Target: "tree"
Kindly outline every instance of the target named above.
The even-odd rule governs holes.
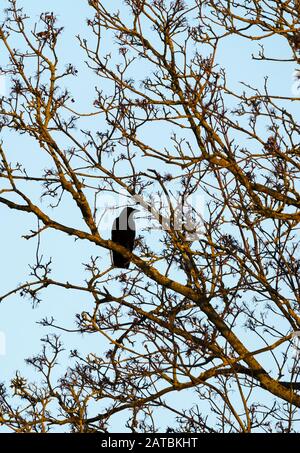
[[[91,71],[96,81],[93,105],[83,113],[75,108],[80,97],[63,86],[77,74],[76,66],[59,61],[63,32],[54,13],[45,12],[34,27],[17,0],[9,0],[5,19],[0,28],[2,50],[10,61],[1,70],[10,80],[11,92],[0,101],[2,131],[29,137],[44,156],[46,168],[36,175],[28,163],[16,162],[13,152],[1,144],[1,204],[39,222],[25,239],[42,238],[49,230],[92,244],[95,252],[85,270],[90,274],[85,284],[51,278],[51,263],[44,261],[39,249],[30,280],[1,296],[2,302],[21,293],[40,303],[48,288],[89,294],[94,308],[77,314],[77,331],[85,336],[93,332],[106,353],[72,351],[67,369],[61,370],[62,341],[54,330],[59,327],[49,318],[41,322],[55,333],[43,339],[43,352],[27,360],[43,377],[39,387],[19,372],[11,381],[11,390],[1,387],[1,424],[17,432],[63,429],[78,432],[104,431],[110,428],[113,415],[123,413],[127,416],[126,426],[133,431],[243,432],[298,430],[296,412],[300,406],[299,359],[292,344],[299,328],[299,259],[298,222],[300,217],[299,174],[300,165],[299,124],[292,108],[300,97],[271,93],[266,78],[263,90],[252,85],[251,78],[233,89],[228,81],[228,72],[218,64],[218,57],[229,38],[248,51],[250,43],[261,46],[251,59],[274,64],[299,63],[300,37],[298,1],[238,1],[126,0],[114,8],[109,1],[89,0],[91,16],[87,21],[88,37],[76,36],[86,56],[86,71]],[[138,204],[150,223],[139,230],[133,255],[121,245],[102,237],[98,213],[107,195],[121,193]],[[116,270],[100,259],[105,249],[119,253],[132,262],[129,270]],[[161,412],[177,420],[177,424],[157,418]],[[70,222],[67,211],[76,208],[77,221]],[[275,46],[269,56],[265,46],[276,41],[283,46]],[[55,368],[62,372],[59,380],[52,374]],[[185,395],[185,407],[178,396]]]

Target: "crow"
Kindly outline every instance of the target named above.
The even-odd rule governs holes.
[[[120,215],[115,219],[112,227],[111,236],[112,241],[119,244],[123,246],[131,252],[133,251],[136,231],[135,228],[135,223],[133,217],[133,213],[139,210],[129,207],[125,207],[122,211]],[[112,264],[114,267],[128,269],[131,262],[121,254],[115,251],[112,251]]]

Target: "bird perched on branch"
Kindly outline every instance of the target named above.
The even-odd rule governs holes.
[[[126,248],[127,248],[131,253],[134,247],[135,234],[136,236],[135,223],[133,218],[134,212],[138,211],[137,209],[130,207],[125,207],[122,211],[120,215],[114,221],[112,229],[111,236],[112,241],[121,245]],[[112,251],[112,265],[115,267],[129,269],[130,261],[121,254],[115,251]]]

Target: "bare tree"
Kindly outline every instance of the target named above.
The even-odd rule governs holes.
[[[300,167],[299,126],[293,108],[300,98],[271,93],[266,79],[263,90],[251,85],[251,72],[239,88],[231,89],[228,72],[218,64],[218,54],[230,36],[247,50],[250,42],[257,43],[259,51],[251,58],[274,63],[274,69],[287,61],[299,64],[300,38],[300,6],[298,1],[239,1],[126,0],[118,3],[89,0],[90,17],[87,21],[87,37],[79,36],[74,43],[86,54],[86,68],[95,78],[97,87],[86,87],[95,101],[85,112],[76,110],[77,95],[62,87],[78,74],[75,65],[59,61],[59,49],[63,34],[54,13],[45,12],[34,27],[16,0],[10,0],[0,29],[1,53],[9,58],[0,71],[11,81],[10,94],[0,99],[1,130],[29,137],[44,157],[46,168],[38,174],[27,164],[17,161],[12,150],[1,144],[1,204],[24,215],[30,214],[35,225],[25,239],[42,238],[47,229],[94,244],[96,257],[106,249],[117,252],[131,261],[131,269],[119,271],[93,257],[85,268],[89,275],[84,285],[75,281],[60,281],[52,278],[50,262],[43,261],[39,245],[30,280],[1,296],[2,303],[18,294],[27,295],[37,304],[48,287],[90,294],[94,309],[77,314],[77,331],[84,335],[94,332],[103,351],[86,355],[73,350],[66,370],[56,363],[63,352],[62,340],[54,334],[43,339],[43,352],[27,360],[43,376],[40,386],[30,382],[19,372],[11,381],[11,389],[1,388],[1,424],[17,432],[41,432],[58,429],[85,432],[110,430],[112,416],[124,411],[130,431],[227,432],[276,431],[289,432],[297,430],[297,410],[300,406],[299,360],[292,345],[300,325],[299,258],[298,223],[300,218],[299,173]],[[102,236],[99,214],[109,194],[121,194],[128,205],[140,205],[140,215],[148,219],[138,236],[134,253]],[[285,44],[286,56],[275,47],[269,56],[263,45],[276,39]],[[71,224],[67,214],[70,203],[76,208],[78,223]],[[68,331],[50,318],[41,322],[48,328]],[[185,407],[177,396],[185,395]],[[63,377],[57,380],[56,366]]]

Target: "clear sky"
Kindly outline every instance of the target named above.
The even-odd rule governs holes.
[[[33,309],[29,301],[14,295],[0,304],[0,342],[5,336],[5,352],[0,345],[0,362],[1,380],[6,380],[19,368],[27,375],[36,379],[31,369],[24,363],[24,359],[41,349],[40,338],[51,331],[36,324],[43,318],[53,316],[59,324],[73,329],[75,313],[87,310],[92,304],[87,296],[50,288],[44,294],[43,302]],[[22,0],[17,3],[23,6],[33,21],[37,21],[41,12],[52,11],[58,16],[60,22],[65,28],[59,54],[66,64],[70,62],[75,64],[79,71],[78,78],[70,82],[70,88],[74,95],[76,109],[90,111],[94,92],[94,86],[97,82],[83,64],[84,55],[75,37],[76,34],[87,35],[86,19],[91,13],[86,0],[44,0],[40,2],[33,0]],[[30,266],[34,261],[36,239],[27,241],[21,237],[37,225],[33,217],[13,212],[0,204],[0,230],[1,246],[0,275],[0,295],[10,290],[17,284],[29,280]],[[253,85],[263,87],[264,77],[268,76],[274,93],[290,96],[292,91],[294,66],[288,63],[280,64],[253,61],[249,56],[259,50],[257,44],[230,38],[218,56],[219,64],[227,68],[229,85],[236,88],[241,80],[249,80],[250,73]],[[54,276],[75,282],[83,281],[84,276],[82,263],[86,263],[91,255],[103,257],[103,265],[108,264],[108,252],[104,250],[97,250],[85,241],[77,241],[56,232],[47,231],[41,238],[41,246],[44,257],[53,257],[53,267]],[[15,134],[3,136],[5,149],[9,149],[14,155],[26,160],[33,170],[44,166],[44,162],[39,160],[39,155],[28,140]],[[95,344],[94,337],[99,341],[99,336],[83,337],[77,333],[64,336],[65,349],[78,349],[89,352],[101,350],[101,345]],[[282,40],[277,39],[265,47],[271,51],[275,44],[285,56],[288,51]],[[8,84],[0,77],[0,92],[8,88]],[[70,207],[69,220],[77,223],[76,215]],[[115,421],[114,430],[118,430],[122,416]],[[122,9],[122,0],[112,2]],[[6,0],[1,0],[1,9],[6,6]],[[3,56],[3,50],[0,46],[0,60]]]

